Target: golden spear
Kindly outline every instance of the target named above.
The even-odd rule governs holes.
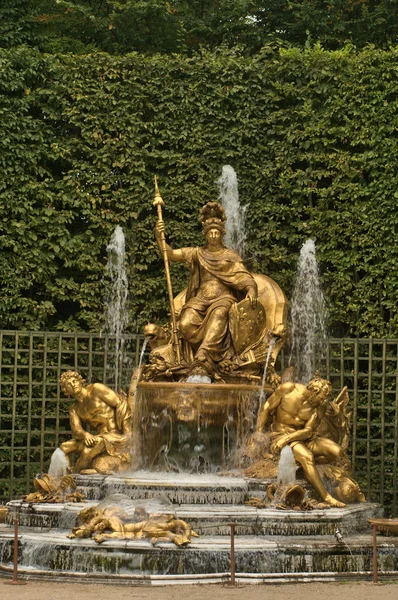
[[[172,326],[172,342],[177,362],[177,364],[181,364],[181,356],[177,325],[174,304],[174,300],[170,275],[169,262],[166,245],[165,232],[163,231],[160,233],[161,249],[163,256],[168,291]],[[164,206],[164,202],[160,194],[158,186],[157,177],[154,177],[155,191],[153,205],[157,208],[158,218],[158,223],[163,222],[162,207]]]

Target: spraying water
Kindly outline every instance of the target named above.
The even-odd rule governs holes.
[[[324,354],[326,345],[326,313],[324,297],[321,289],[319,273],[315,251],[315,242],[309,238],[301,248],[298,264],[298,271],[291,304],[292,336],[292,347],[290,359],[290,363],[293,361],[298,373],[299,380],[306,384],[311,378]]]
[[[142,347],[139,360],[138,369],[139,373],[141,370],[141,368],[144,356],[148,342],[149,342],[150,336],[146,336],[148,337],[145,337]],[[138,379],[137,380],[138,382]]]
[[[236,173],[230,165],[224,165],[222,168],[222,175],[217,181],[219,188],[219,198],[225,210],[227,216],[225,242],[228,247],[236,251],[242,258],[245,253],[246,232],[245,231],[245,215],[247,210],[247,206],[241,206],[239,201],[238,182]]]
[[[127,299],[128,295],[128,282],[125,264],[126,260],[125,247],[125,240],[123,229],[118,225],[115,229],[107,249],[108,256],[107,269],[109,275],[110,283],[107,289],[106,298],[104,331],[115,336],[115,355],[113,368],[115,380],[115,390],[119,385],[119,368],[122,358],[122,336],[128,321]]]
[[[288,446],[285,446],[282,450],[280,456],[278,468],[277,481],[277,485],[294,485],[296,481],[296,465],[292,449]]]
[[[68,466],[68,462],[66,457],[64,453],[61,448],[57,448],[53,453],[50,460],[50,464],[48,472],[48,475],[55,478],[59,478],[64,476],[67,472]]]

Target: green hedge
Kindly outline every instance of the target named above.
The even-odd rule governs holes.
[[[197,214],[202,203],[217,197],[216,181],[224,164],[232,164],[238,175],[242,203],[249,203],[247,263],[253,270],[271,275],[290,295],[300,246],[309,235],[316,240],[323,281],[330,308],[330,326],[334,335],[394,336],[398,331],[398,314],[395,308],[398,289],[396,233],[398,186],[398,49],[326,52],[319,48],[282,50],[268,45],[255,57],[246,57],[236,49],[197,54],[192,58],[174,55],[145,57],[136,53],[117,58],[105,54],[49,56],[21,47],[15,50],[0,50],[0,164],[1,270],[0,315],[3,328],[27,329],[96,330],[100,327],[107,243],[116,224],[122,225],[126,233],[131,294],[131,332],[148,320],[162,318],[168,313],[162,264],[154,245],[153,175],[157,173],[166,206],[164,213],[169,241],[177,247],[202,243]],[[183,286],[187,275],[182,266],[173,264],[172,275],[176,292]]]

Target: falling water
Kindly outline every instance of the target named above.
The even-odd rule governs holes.
[[[131,393],[133,398],[135,396],[140,378],[141,376],[141,369],[143,360],[147,345],[149,341],[150,337],[148,335],[144,340],[141,350],[138,366],[137,372],[137,377],[135,378],[135,382],[134,387]]]
[[[187,383],[200,383],[198,384],[206,383],[210,383],[212,382],[211,377],[204,375],[190,375],[187,379]]]
[[[246,236],[245,227],[245,215],[247,210],[247,206],[241,206],[239,201],[238,182],[236,173],[230,165],[224,165],[222,168],[222,175],[217,181],[219,188],[219,198],[225,210],[227,216],[225,242],[228,247],[235,250],[240,256],[244,257]]]
[[[115,229],[107,249],[108,256],[107,269],[110,282],[107,287],[106,295],[105,320],[104,331],[115,336],[115,353],[113,369],[114,373],[115,389],[119,387],[119,368],[122,358],[122,337],[128,321],[127,299],[128,295],[128,282],[125,264],[126,257],[125,252],[125,240],[123,229],[118,225]]]
[[[291,304],[292,336],[292,347],[290,361],[297,369],[299,380],[306,384],[310,380],[324,355],[326,343],[326,312],[324,298],[321,287],[318,267],[316,259],[314,240],[308,239],[301,249],[298,264],[298,271]]]
[[[144,340],[141,350],[138,366],[134,373],[129,393],[131,400],[129,401],[134,404],[136,403],[136,399],[138,384],[141,377],[141,369],[147,345],[150,339],[150,336],[146,336]],[[140,447],[139,441],[133,437],[130,446],[131,465],[135,466],[132,468],[137,468],[137,464],[141,464]],[[138,416],[133,408],[131,414],[131,430],[134,431],[136,426],[140,428],[140,420],[137,424],[136,420],[138,417],[139,421],[142,417],[141,410]]]
[[[268,349],[265,363],[264,368],[261,386],[259,405],[260,409],[262,405],[263,405],[265,392],[265,385],[267,374],[269,362],[272,351],[273,348],[276,342],[276,338],[271,338]]]

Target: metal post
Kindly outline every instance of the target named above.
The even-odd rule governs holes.
[[[232,522],[228,524],[230,527],[230,542],[231,546],[230,555],[230,583],[231,587],[236,585],[235,580],[235,544],[234,546],[235,529],[236,523]]]
[[[378,572],[377,553],[377,526],[376,524],[372,524],[373,538],[373,583],[378,583]]]
[[[13,579],[10,581],[5,581],[4,584],[15,585],[25,585],[28,583],[25,581],[18,580],[18,527],[19,523],[18,518],[14,518],[14,537],[13,560]]]

